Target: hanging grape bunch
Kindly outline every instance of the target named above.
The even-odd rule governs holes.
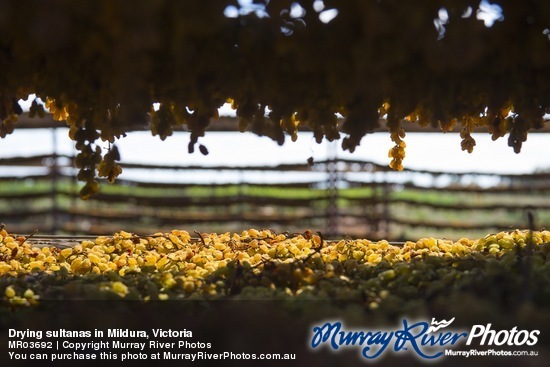
[[[240,129],[268,136],[283,145],[287,133],[295,141],[299,127],[311,128],[317,141],[342,139],[343,148],[353,152],[366,134],[376,130],[384,120],[394,145],[389,152],[392,169],[403,169],[406,129],[412,124],[438,126],[444,132],[460,127],[461,149],[471,152],[476,144],[471,133],[482,126],[495,139],[507,136],[509,145],[518,153],[529,131],[544,126],[543,116],[550,111],[550,2],[502,2],[501,15],[489,28],[478,16],[479,0],[444,0],[425,3],[410,0],[397,3],[382,1],[258,1],[255,7],[247,9],[231,0],[171,2],[145,0],[129,8],[124,1],[95,0],[74,2],[67,1],[9,0],[0,3],[0,137],[10,134],[17,125],[17,116],[22,113],[17,101],[34,93],[43,100],[55,119],[67,123],[78,150],[78,178],[86,183],[80,193],[85,199],[99,190],[98,176],[113,181],[121,172],[114,143],[132,129],[146,127],[164,140],[177,128],[191,131],[189,151],[209,152],[199,141],[225,101],[231,101],[240,120]],[[39,117],[45,112],[34,102],[28,114]],[[336,15],[328,21],[322,16],[327,10]],[[290,11],[299,4],[301,11]],[[341,123],[334,114],[343,115]]]

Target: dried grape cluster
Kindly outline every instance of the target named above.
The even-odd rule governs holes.
[[[462,290],[477,292],[481,298],[494,296],[502,303],[502,293],[512,301],[531,287],[538,290],[533,296],[538,305],[550,300],[550,231],[522,231],[502,232],[474,240],[463,238],[457,241],[427,238],[397,246],[384,241],[372,242],[366,239],[329,241],[308,231],[302,234],[278,234],[268,230],[251,229],[238,233],[197,233],[198,238],[192,238],[188,232],[180,230],[146,236],[138,236],[122,231],[109,237],[104,236],[63,249],[51,246],[33,247],[24,237],[14,238],[3,229],[0,233],[0,293],[12,306],[38,304],[40,300],[57,299],[120,299],[137,300],[200,299],[204,300],[227,299],[310,299],[354,302],[371,311],[382,308],[396,312],[411,302],[453,294]],[[531,262],[529,274],[525,274],[526,258]],[[528,286],[522,281],[527,275]]]
[[[471,152],[476,143],[470,133],[477,127],[485,127],[495,140],[508,134],[509,145],[519,152],[529,130],[542,127],[550,106],[550,3],[543,1],[501,1],[503,19],[488,27],[476,16],[479,0],[401,1],[324,1],[324,10],[335,9],[338,15],[328,23],[322,21],[317,1],[259,1],[251,11],[232,0],[169,2],[146,0],[130,7],[122,0],[65,1],[10,0],[0,3],[0,137],[12,132],[22,108],[16,102],[34,92],[45,101],[56,120],[67,120],[71,138],[77,142],[79,179],[86,182],[81,193],[85,199],[99,190],[97,175],[113,180],[121,172],[116,153],[103,153],[99,140],[113,143],[137,126],[147,127],[162,140],[184,125],[191,133],[190,153],[197,143],[203,155],[209,152],[199,141],[222,104],[230,100],[240,120],[240,127],[283,143],[287,132],[294,141],[299,126],[310,126],[317,141],[339,139],[341,132],[346,133],[341,145],[352,152],[364,136],[378,127],[380,118],[386,118],[394,146],[389,152],[392,168],[401,169],[405,151],[404,134],[408,124],[440,126],[443,132],[461,124],[462,149]],[[34,102],[29,115],[40,115],[45,112]],[[236,17],[225,16],[228,8],[238,9]],[[298,5],[303,9],[297,15],[289,9]],[[340,113],[345,119],[340,124],[334,113]]]

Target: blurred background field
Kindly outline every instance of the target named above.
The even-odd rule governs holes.
[[[409,240],[429,236],[452,239],[481,237],[489,233],[528,225],[525,212],[530,209],[535,215],[537,225],[542,228],[550,222],[550,173],[541,152],[546,134],[533,134],[520,155],[515,155],[505,143],[484,141],[485,135],[476,136],[479,145],[472,155],[460,151],[456,134],[435,137],[430,133],[412,133],[407,136],[409,144],[405,171],[396,172],[389,169],[379,153],[388,147],[386,134],[374,134],[365,138],[360,150],[353,154],[345,153],[334,143],[315,144],[310,133],[301,132],[297,142],[285,144],[285,150],[264,138],[233,132],[209,132],[203,141],[210,151],[209,155],[187,154],[185,145],[188,133],[178,132],[163,142],[145,132],[131,132],[119,144],[124,172],[114,184],[103,183],[99,194],[86,201],[80,200],[78,193],[81,186],[76,180],[73,165],[75,150],[65,136],[67,128],[51,129],[22,129],[7,137],[0,147],[0,220],[14,233],[28,234],[37,229],[40,234],[108,234],[122,229],[140,234],[146,234],[178,228],[208,232],[240,231],[247,228],[271,228],[278,232],[302,232],[306,229],[323,232],[324,236],[398,240]],[[239,152],[229,153],[227,146],[239,146]]]

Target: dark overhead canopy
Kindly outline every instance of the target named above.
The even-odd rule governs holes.
[[[94,143],[98,138],[111,141],[135,127],[149,124],[151,131],[164,139],[174,128],[185,124],[191,132],[190,152],[227,99],[233,102],[241,121],[241,127],[284,143],[284,130],[294,137],[298,124],[308,124],[318,138],[338,139],[344,131],[343,147],[352,151],[364,135],[378,127],[380,117],[384,117],[396,147],[391,149],[392,167],[400,169],[404,155],[403,128],[410,124],[439,126],[446,131],[459,124],[463,149],[471,151],[475,143],[469,133],[477,126],[486,126],[494,139],[508,134],[509,144],[518,152],[530,129],[542,128],[544,114],[550,112],[550,0],[498,0],[493,4],[470,0],[340,0],[308,1],[266,0],[244,5],[245,1],[215,0],[206,1],[116,0],[1,0],[0,5],[0,136],[12,132],[14,116],[21,112],[16,101],[34,92],[45,101],[57,119],[67,120],[81,153],[81,179],[87,182],[87,193],[96,190],[95,171],[112,179],[117,175],[116,150],[104,158]],[[40,106],[33,104],[31,114],[41,113]],[[334,113],[338,112],[345,117],[340,125]],[[161,103],[158,111],[151,110],[154,102]],[[263,118],[266,107],[270,108],[269,118]]]

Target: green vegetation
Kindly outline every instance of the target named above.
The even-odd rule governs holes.
[[[436,236],[456,239],[466,236],[481,236],[487,233],[514,227],[518,223],[526,225],[526,210],[530,209],[535,214],[536,224],[550,223],[550,200],[539,193],[527,191],[510,193],[504,192],[420,190],[414,188],[388,189],[384,191],[383,187],[363,187],[338,189],[331,198],[331,192],[320,188],[271,186],[267,185],[193,185],[173,187],[154,186],[142,187],[123,182],[104,186],[100,194],[86,202],[78,199],[78,184],[67,178],[61,178],[57,184],[56,209],[66,222],[74,222],[75,226],[59,229],[63,233],[86,233],[85,227],[77,227],[83,221],[97,226],[93,233],[100,234],[126,228],[130,230],[146,229],[153,231],[170,228],[179,223],[192,225],[194,229],[208,231],[238,230],[244,227],[251,226],[293,231],[314,227],[327,233],[325,214],[331,204],[338,207],[338,232],[354,237],[383,238],[405,240],[422,236],[426,233]],[[41,211],[46,215],[52,206],[51,182],[44,180],[29,180],[21,183],[0,181],[0,210],[3,222],[13,225],[24,225],[27,231],[38,229],[43,233],[48,231],[51,220],[37,222],[36,217],[25,217],[23,213]],[[389,224],[385,232],[374,232],[371,227],[374,223]],[[24,217],[11,218],[11,214],[21,213]]]

